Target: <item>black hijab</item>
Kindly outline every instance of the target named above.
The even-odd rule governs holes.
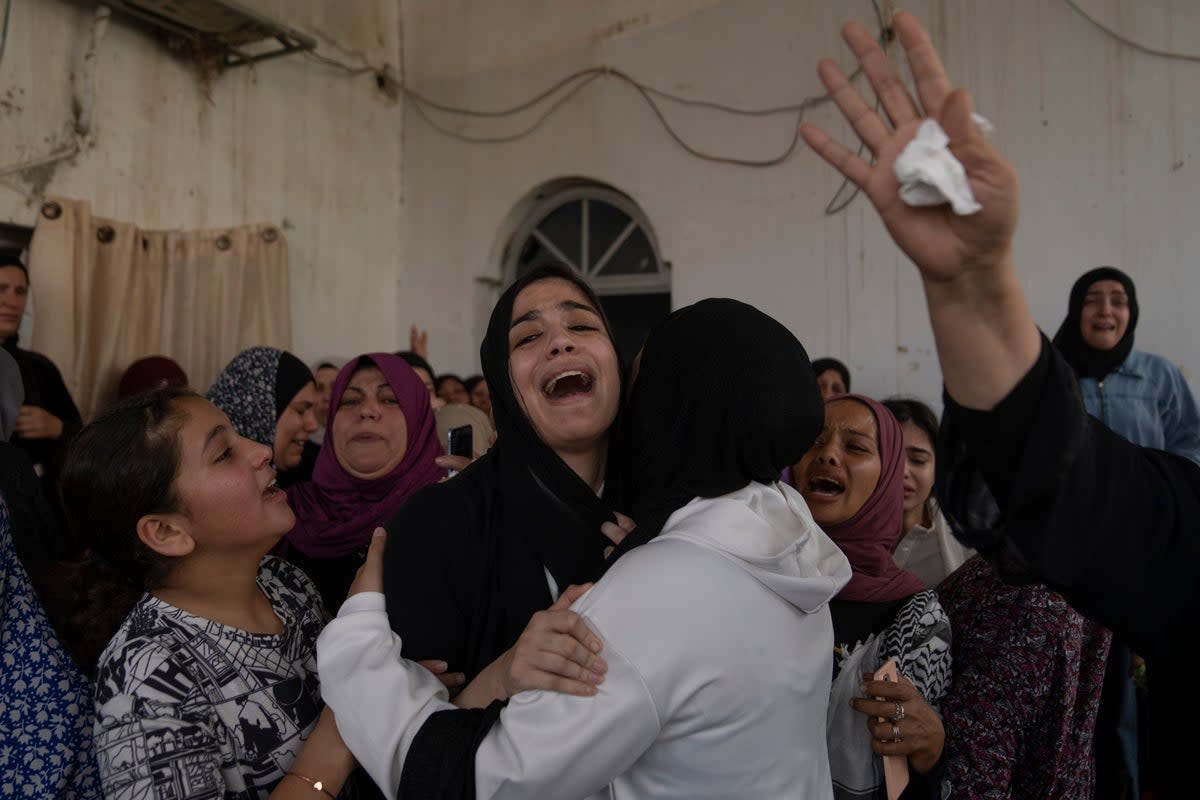
[[[584,282],[567,268],[546,267],[534,270],[509,288],[495,305],[481,349],[482,365],[491,390],[498,439],[486,454],[449,481],[429,486],[411,497],[387,525],[389,535],[384,560],[385,593],[391,625],[404,639],[404,655],[415,660],[442,659],[470,679],[516,642],[532,615],[554,602],[546,577],[547,570],[560,591],[589,579],[599,571],[611,541],[600,532],[604,521],[612,521],[610,483],[606,481],[603,500],[540,438],[523,411],[509,376],[509,332],[515,299],[530,284],[547,279],[563,279],[576,287],[599,314],[599,300]],[[614,449],[610,440],[608,465],[614,464]]]
[[[1135,287],[1131,278],[1119,269],[1109,266],[1103,266],[1089,271],[1077,280],[1071,289],[1068,313],[1053,340],[1055,346],[1071,366],[1078,377],[1100,380],[1120,366],[1128,357],[1133,347],[1135,330],[1138,319],[1138,306]],[[1129,308],[1129,321],[1123,336],[1116,346],[1108,350],[1099,350],[1088,344],[1083,337],[1081,327],[1081,313],[1087,293],[1093,284],[1103,280],[1112,280],[1122,284],[1128,298]]]
[[[651,331],[642,352],[640,365],[624,415],[622,438],[626,448],[622,468],[629,490],[630,512],[638,526],[611,559],[658,535],[670,514],[697,497],[718,497],[755,482],[767,484],[777,480],[782,470],[800,459],[822,429],[824,405],[808,355],[796,337],[779,322],[751,306],[733,299],[707,299],[674,312]]]
[[[603,522],[616,520],[609,507],[539,436],[528,419],[512,386],[509,369],[509,334],[514,304],[518,295],[531,284],[548,279],[563,279],[578,288],[599,315],[610,338],[612,331],[596,294],[574,271],[564,266],[550,264],[532,270],[509,287],[495,305],[481,348],[482,371],[490,390],[497,441],[488,454],[493,460],[506,465],[506,469],[522,471],[537,486],[542,502],[553,504],[573,523],[574,530],[550,529],[540,526],[528,531],[533,545],[562,590],[570,583],[577,582],[601,561],[604,547],[611,544],[599,530]],[[613,438],[610,433],[608,464],[616,464]],[[615,421],[610,431],[618,430]]]

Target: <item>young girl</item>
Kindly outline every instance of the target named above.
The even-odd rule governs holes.
[[[266,555],[295,522],[283,491],[276,487],[270,447],[237,436],[227,416],[195,393],[171,388],[133,398],[86,427],[73,444],[61,478],[62,495],[72,523],[91,545],[85,601],[77,623],[86,634],[77,649],[86,669],[95,665],[95,744],[106,798],[274,798],[336,796],[354,766],[337,732],[331,712],[322,711],[314,644],[326,616],[315,588],[296,567]]]

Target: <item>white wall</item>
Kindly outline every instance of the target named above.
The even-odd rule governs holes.
[[[901,391],[939,402],[940,380],[920,290],[911,265],[899,255],[862,198],[836,217],[822,215],[840,180],[801,145],[791,160],[773,169],[755,170],[698,162],[671,143],[639,96],[612,81],[592,84],[525,141],[501,145],[464,145],[435,132],[414,113],[407,120],[404,143],[408,278],[399,309],[430,328],[435,367],[471,370],[495,290],[474,281],[477,276],[498,276],[505,216],[528,190],[555,177],[581,175],[612,184],[632,196],[650,216],[666,259],[674,264],[674,304],[723,294],[753,302],[791,326],[813,354],[841,356],[853,368],[856,388],[878,396]],[[1200,295],[1197,144],[1200,140],[1200,63],[1159,58],[1120,45],[1059,0],[923,0],[910,6],[929,24],[953,78],[973,91],[977,108],[997,124],[995,140],[1021,171],[1023,208],[1016,253],[1038,320],[1052,335],[1065,311],[1068,287],[1083,270],[1106,262],[1126,268],[1137,280],[1143,313],[1137,343],[1181,363],[1190,378],[1200,378],[1200,316],[1190,312]],[[821,92],[814,66],[823,54],[851,63],[837,35],[846,17],[875,25],[869,0],[758,0],[652,3],[640,18],[627,2],[562,3],[405,0],[406,71],[412,86],[441,101],[490,109],[516,104],[576,69],[609,63],[663,89],[744,106],[778,105]],[[732,121],[685,109],[667,110],[697,147],[750,158],[775,154],[791,139],[791,120]],[[1090,0],[1085,4],[1139,37],[1200,53],[1200,24],[1185,3]],[[832,108],[823,108],[809,118],[840,129]],[[463,129],[477,134],[511,130],[471,123]]]
[[[190,69],[143,30],[115,16],[99,51],[95,127],[81,154],[47,174],[10,177],[0,189],[0,220],[33,225],[41,191],[91,200],[95,214],[131,221],[150,229],[213,227],[268,220],[280,226],[289,242],[294,350],[304,358],[397,346],[407,341],[407,326],[395,316],[397,285],[402,276],[401,200],[400,196],[402,105],[378,92],[373,76],[349,77],[295,54],[226,72],[215,79],[208,99]],[[14,0],[7,50],[0,72],[0,166],[34,160],[71,142],[71,70],[93,15],[89,5],[56,0]],[[400,65],[400,12],[396,0],[241,0],[292,27],[317,34],[320,52],[354,63],[358,54],[374,65]]]
[[[938,374],[920,291],[911,271],[861,199],[836,218],[821,214],[840,179],[802,147],[780,168],[754,170],[697,162],[672,144],[640,97],[612,80],[589,85],[531,138],[507,145],[466,145],[445,137],[376,90],[372,75],[350,78],[296,56],[227,72],[204,98],[190,70],[139,29],[115,20],[99,52],[96,125],[83,153],[47,175],[5,179],[35,198],[42,191],[92,199],[94,211],[154,228],[221,226],[263,220],[279,223],[291,244],[294,349],[304,357],[403,346],[410,321],[429,328],[434,365],[470,371],[495,290],[474,279],[498,276],[506,216],[529,190],[556,177],[581,175],[614,185],[632,196],[647,212],[674,272],[676,305],[713,295],[731,295],[758,304],[797,331],[813,355],[835,354],[852,364],[859,388],[877,395],[901,391],[937,400]],[[1189,312],[1200,287],[1194,254],[1200,252],[1197,82],[1200,64],[1148,55],[1117,43],[1059,0],[921,0],[912,6],[928,22],[955,78],[974,91],[978,108],[998,123],[997,142],[1021,170],[1024,203],[1017,253],[1038,320],[1052,332],[1061,317],[1072,278],[1088,267],[1109,262],[1130,270],[1138,281],[1143,311],[1138,344],[1180,362],[1190,377],[1200,377],[1200,316]],[[870,0],[504,0],[254,0],[252,6],[318,36],[324,54],[396,65],[403,27],[405,71],[412,86],[442,101],[492,108],[520,102],[573,70],[609,63],[665,90],[747,106],[777,105],[821,92],[813,70],[817,57],[830,54],[849,64],[836,32],[845,17],[875,24]],[[92,10],[69,0],[15,0],[7,52],[0,67],[0,167],[39,157],[70,141],[70,72]],[[1149,43],[1200,53],[1200,7],[1166,0],[1080,0],[1105,20]],[[730,120],[689,109],[666,109],[696,147],[752,158],[778,152],[792,136],[790,119]],[[37,204],[0,184],[0,220],[32,225]],[[809,117],[840,128],[830,108]]]

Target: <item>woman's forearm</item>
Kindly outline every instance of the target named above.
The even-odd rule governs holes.
[[[970,409],[990,410],[1006,397],[1036,362],[1040,352],[1040,337],[1010,255],[1000,263],[986,269],[969,270],[951,281],[924,281],[925,294],[946,389],[958,404]]]
[[[322,713],[318,721],[289,770],[287,775],[270,795],[270,800],[288,800],[292,798],[312,798],[323,792],[337,796],[357,763],[339,734],[332,711],[327,707]]]
[[[504,655],[490,664],[475,677],[452,701],[457,706],[461,708],[487,708],[494,700],[507,700],[499,674],[503,666]]]

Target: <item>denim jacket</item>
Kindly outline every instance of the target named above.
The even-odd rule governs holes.
[[[1167,451],[1200,463],[1200,410],[1180,370],[1165,358],[1134,349],[1123,363],[1101,381],[1089,378],[1078,379],[1084,404],[1088,412],[1112,430],[1137,445]]]

